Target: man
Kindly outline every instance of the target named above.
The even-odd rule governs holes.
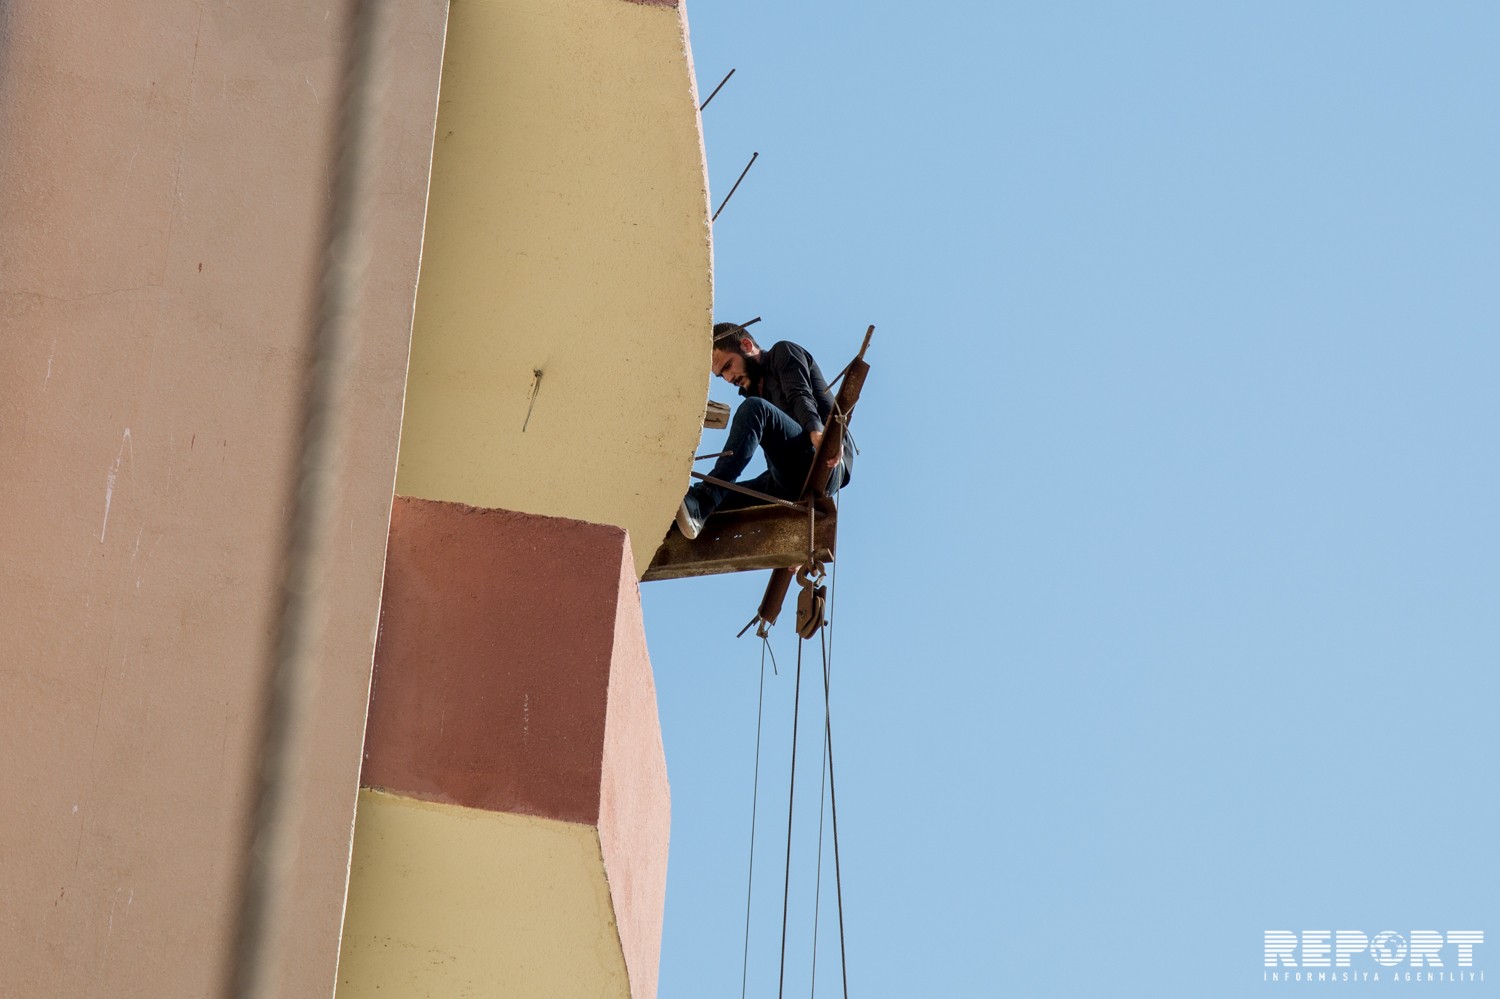
[[[721,322],[715,325],[710,373],[738,386],[744,400],[733,415],[724,449],[728,453],[718,459],[709,474],[716,479],[733,482],[747,468],[758,446],[765,455],[767,471],[742,484],[748,488],[790,500],[798,499],[813,462],[817,447],[832,416],[834,398],[815,360],[801,346],[782,340],[764,351],[742,326]],[[755,504],[754,498],[700,480],[689,489],[678,511],[676,522],[687,539],[696,538],[708,516],[717,509],[730,509]],[[849,481],[852,465],[851,448],[842,448],[827,462],[832,469],[827,490],[830,495]]]

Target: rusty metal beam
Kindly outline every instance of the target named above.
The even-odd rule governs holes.
[[[737,510],[717,512],[707,520],[698,538],[690,541],[674,529],[669,532],[643,577],[643,581],[694,577],[728,572],[797,566],[807,561],[809,549],[809,518],[806,513],[775,506],[758,506]],[[812,538],[813,546],[831,559],[835,550],[836,518],[828,504],[815,517]]]
[[[774,505],[806,514],[806,507],[791,502],[763,492],[749,488],[739,483],[721,479],[708,475],[696,472],[690,472],[693,478],[760,500],[765,504]]]
[[[858,402],[869,367],[864,356],[870,344],[875,326],[869,325],[858,353],[845,370],[842,383],[835,397],[834,418],[827,425],[802,494],[803,498],[820,495],[831,475],[831,469],[826,466],[826,461],[835,454],[843,442],[844,426]],[[757,611],[757,618],[761,623],[761,633],[776,622],[792,580],[794,567],[778,567],[773,572]]]

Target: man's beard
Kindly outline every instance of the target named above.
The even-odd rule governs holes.
[[[754,357],[743,356],[742,358],[746,377],[748,378],[748,385],[742,387],[741,392],[754,393],[760,390],[764,368],[760,356]]]

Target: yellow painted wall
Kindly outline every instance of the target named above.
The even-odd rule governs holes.
[[[605,0],[454,0],[451,9],[397,485],[400,494],[625,526],[633,538],[638,575],[648,563],[686,488],[704,403],[713,307],[706,179],[684,16],[679,8]],[[532,407],[533,370],[543,371]]]
[[[592,826],[425,802],[377,791],[361,790],[350,889],[340,960],[337,999],[464,999],[468,997],[630,997],[627,971],[614,921],[597,831]]]

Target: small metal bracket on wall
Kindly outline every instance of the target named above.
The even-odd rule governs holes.
[[[537,368],[533,370],[533,377],[529,392],[529,402],[526,416],[521,429],[524,434],[529,423],[539,390],[543,374],[542,369]]]

